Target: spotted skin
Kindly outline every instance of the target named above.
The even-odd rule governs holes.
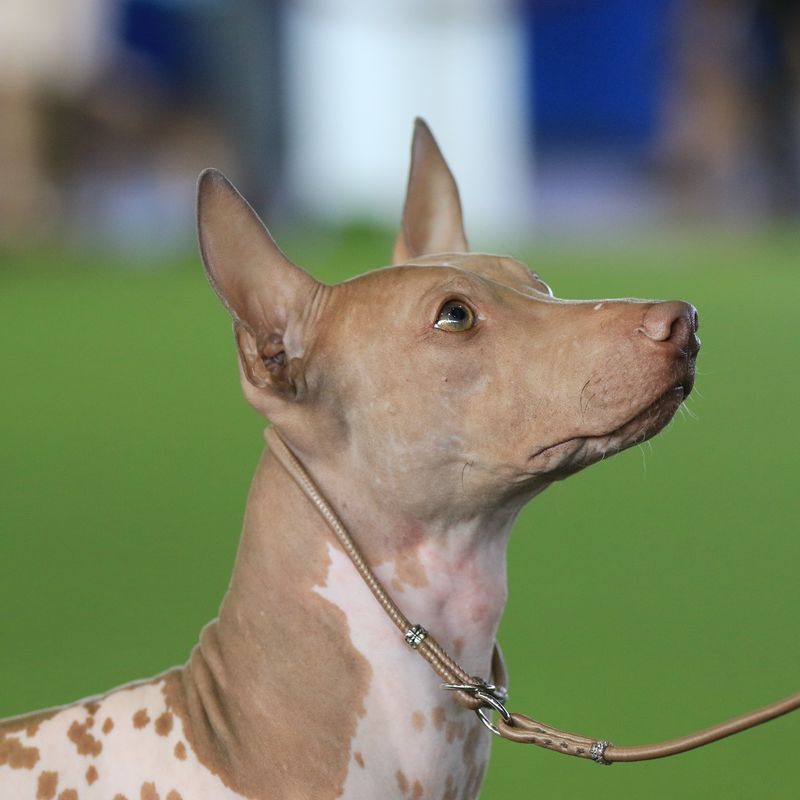
[[[83,703],[59,709],[29,734],[24,729],[18,734],[26,748],[35,748],[40,755],[34,764],[13,767],[8,764],[0,766],[0,797],[18,800],[106,800],[121,796],[129,800],[174,800],[178,797],[232,800],[241,796],[227,789],[219,778],[200,765],[195,755],[188,751],[184,759],[176,758],[175,749],[183,740],[181,725],[173,725],[163,736],[144,727],[138,729],[133,722],[134,712],[144,709],[152,720],[170,712],[164,692],[165,682],[163,678],[131,685],[92,700],[91,705]],[[0,739],[9,737],[4,731],[17,726],[0,722]],[[90,731],[97,731],[97,737],[89,742]],[[104,720],[117,721],[112,725],[103,725]]]

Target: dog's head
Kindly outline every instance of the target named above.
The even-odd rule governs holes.
[[[200,177],[198,213],[201,250],[209,279],[233,317],[244,391],[250,403],[279,427],[288,441],[310,462],[341,469],[422,517],[445,508],[465,514],[530,496],[549,483],[654,435],[667,424],[692,388],[698,348],[696,311],[687,303],[632,300],[569,301],[556,298],[539,276],[513,258],[468,252],[457,186],[428,128],[416,122],[408,190],[393,264],[331,287],[318,282],[284,256],[247,203],[219,172],[207,171]]]

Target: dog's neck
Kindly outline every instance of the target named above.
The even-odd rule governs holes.
[[[489,733],[440,688],[440,681],[387,618],[318,513],[270,451],[261,458],[250,492],[236,568],[218,619],[204,631],[184,674],[188,717],[197,749],[221,776],[244,793],[257,786],[305,787],[309,797],[327,797],[332,787],[344,790],[343,797],[371,797],[391,779],[401,796],[423,797],[442,786],[469,798],[477,795],[488,752]],[[505,549],[513,515],[508,512],[448,525],[421,524],[391,511],[392,503],[372,503],[373,493],[347,481],[353,474],[345,468],[328,472],[321,466],[314,476],[351,531],[367,559],[409,619],[427,626],[471,674],[488,677],[495,635],[506,598]]]

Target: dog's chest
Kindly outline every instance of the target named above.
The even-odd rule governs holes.
[[[415,800],[432,797],[447,800],[473,800],[478,797],[488,757],[488,743],[483,735],[484,729],[473,715],[458,708],[446,709],[442,704],[423,712],[413,700],[392,720],[382,720],[368,711],[352,744],[350,766],[342,797],[348,800],[379,796]]]

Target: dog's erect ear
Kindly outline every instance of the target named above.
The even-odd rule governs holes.
[[[458,189],[454,178],[427,124],[422,119],[416,118],[414,128],[410,170],[401,228],[394,247],[394,264],[402,263],[419,256],[441,252],[467,252],[468,246],[463,227],[462,213]]]
[[[292,360],[302,354],[301,332],[297,330],[302,313],[320,284],[286,258],[254,211],[228,180],[218,170],[208,169],[201,174],[198,183],[198,231],[201,254],[210,283],[233,318],[242,367],[247,380],[255,387],[288,390],[293,387]]]

